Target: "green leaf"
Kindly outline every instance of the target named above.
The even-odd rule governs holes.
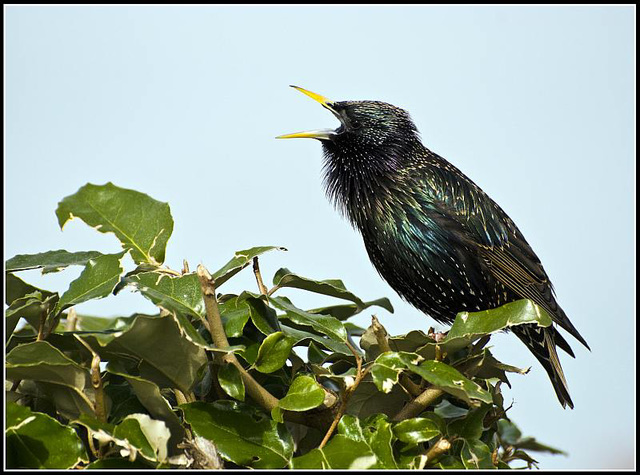
[[[309,313],[294,306],[288,298],[284,297],[271,297],[270,300],[274,306],[281,310],[286,312],[286,317],[296,324],[310,326],[315,330],[337,341],[345,342],[347,339],[347,332],[342,323],[338,320],[332,317]]]
[[[394,385],[398,383],[400,373],[407,368],[407,360],[417,363],[422,359],[418,355],[404,352],[400,353],[392,352],[385,352],[376,359],[370,371],[373,381],[376,385],[379,391],[386,393],[390,392]]]
[[[201,287],[198,277],[195,273],[186,274],[181,276],[177,276],[169,275],[161,271],[134,274],[126,278],[127,283],[134,285],[140,293],[156,305],[175,312],[182,314],[192,315],[196,317],[203,318],[205,313]]]
[[[88,463],[89,460],[81,440],[72,428],[61,424],[49,416],[41,413],[31,412],[28,408],[16,409],[17,404],[13,402],[7,402],[7,412],[13,415],[13,420],[17,421],[16,412],[22,420],[19,424],[9,426],[6,432],[7,467],[13,469],[37,468],[58,469],[70,469],[82,461]]]
[[[78,418],[70,423],[77,425],[81,425],[88,429],[89,431],[110,436],[115,428],[114,424],[106,422],[102,422],[98,420],[92,415],[83,414]]]
[[[450,455],[446,455],[437,460],[436,467],[445,470],[463,470],[466,468],[459,457]]]
[[[529,437],[522,437],[522,433],[514,423],[507,419],[501,419],[497,421],[497,427],[498,433],[502,442],[520,449],[566,455],[566,452],[561,450],[538,442],[535,438]]]
[[[382,414],[377,414],[365,420],[363,424],[365,428],[363,431],[365,438],[372,451],[375,455],[377,459],[377,467],[387,469],[397,469],[398,466],[394,456],[393,445],[395,438],[392,428],[392,424],[388,421],[386,416]]]
[[[111,232],[115,234],[125,250],[130,250],[133,260],[137,263],[145,262],[156,265],[164,262],[166,245],[173,230],[173,221],[168,204],[156,200],[145,194],[132,190],[117,187],[111,183],[103,185],[88,184],[79,189],[76,193],[63,199],[58,205],[56,213],[60,227],[63,228],[67,221],[76,217],[103,233]]]
[[[540,326],[549,326],[552,322],[551,318],[546,311],[528,299],[522,299],[491,310],[476,312],[462,312],[458,314],[447,336],[438,344],[443,352],[451,353],[467,346],[486,335],[496,333],[514,326],[524,324],[536,324]],[[426,358],[430,357],[422,351],[417,352]]]
[[[466,469],[492,469],[497,468],[493,465],[492,458],[492,453],[488,446],[479,440],[464,440],[463,441],[463,446],[461,452],[461,459]]]
[[[418,349],[429,343],[434,342],[428,335],[421,331],[414,330],[404,335],[394,336],[388,336],[388,342],[392,351],[397,352],[417,353]],[[360,341],[360,345],[365,351],[367,361],[375,360],[381,353],[374,331],[372,326],[369,326],[364,333]],[[432,357],[426,359],[433,359]]]
[[[480,401],[491,405],[492,401],[491,394],[482,388],[476,383],[467,378],[454,368],[442,362],[433,360],[428,360],[417,366],[407,361],[407,368],[420,376],[433,385],[462,400],[471,405],[477,405],[476,401]]]
[[[110,295],[120,280],[120,276],[125,269],[120,264],[125,252],[117,254],[107,254],[88,261],[84,269],[78,278],[71,283],[69,289],[61,296],[56,309],[57,312],[86,301],[103,298]]]
[[[340,434],[334,436],[326,446],[321,449],[315,449],[302,456],[294,458],[291,463],[292,468],[297,470],[308,469],[353,469],[358,470],[375,468],[377,460],[365,441],[356,441]]]
[[[325,361],[325,358],[329,355],[322,350],[312,341],[308,344],[308,358],[307,358],[310,363],[321,364]]]
[[[85,334],[83,338],[100,356],[103,361],[136,361],[140,377],[151,381],[162,387],[178,388],[184,393],[188,393],[197,381],[198,370],[207,362],[205,350],[184,336],[183,332],[172,315],[156,316],[137,315],[129,327],[122,331],[108,335]]]
[[[293,459],[291,465],[295,469],[367,469],[398,468],[394,458],[391,446],[393,436],[390,425],[383,416],[378,415],[363,428],[359,420],[352,416],[344,415],[338,426],[338,434],[333,437],[326,446],[321,449],[315,449],[302,456]]]
[[[37,331],[39,328],[42,318],[49,318],[51,311],[55,308],[58,301],[58,294],[45,293],[44,295],[41,291],[36,291],[14,300],[6,311],[6,338],[10,338],[20,319],[23,318]]]
[[[487,379],[496,378],[510,386],[510,383],[506,375],[507,372],[515,373],[523,375],[528,373],[529,368],[523,369],[513,366],[505,364],[495,359],[489,350],[485,348],[479,356],[478,354],[479,360],[475,364],[473,372],[475,378]]]
[[[393,434],[401,441],[410,444],[415,444],[428,441],[440,435],[441,432],[436,422],[427,418],[418,417],[399,422],[393,426]]]
[[[365,305],[363,301],[352,293],[347,291],[341,280],[326,280],[320,281],[314,280],[294,274],[285,268],[282,268],[274,274],[273,283],[277,288],[282,288],[286,287],[299,289],[347,300],[354,302],[359,309],[363,309]]]
[[[275,310],[268,306],[263,297],[245,291],[238,297],[246,299],[250,317],[257,329],[267,336],[275,331],[280,331],[280,325]]]
[[[276,332],[267,336],[263,341],[260,346],[256,360],[253,365],[257,370],[263,373],[271,373],[279,369],[284,365],[290,354],[295,340],[287,336],[282,332]]]
[[[347,407],[347,412],[362,417],[367,417],[373,414],[382,413],[391,417],[395,416],[410,399],[410,396],[398,385],[393,386],[391,392],[387,394],[379,391],[374,383],[369,381],[364,380],[359,385],[350,398]]]
[[[344,321],[353,316],[370,307],[375,306],[383,308],[391,313],[395,312],[389,298],[384,297],[376,300],[364,302],[362,307],[355,304],[348,304],[329,306],[308,310],[309,313],[326,315],[334,317],[341,321]]]
[[[91,437],[97,439],[102,446],[110,442],[117,445],[121,456],[125,456],[135,460],[140,453],[145,459],[151,462],[162,462],[167,459],[168,451],[167,443],[171,435],[164,422],[155,420],[144,414],[139,413],[127,415],[118,425],[101,422],[90,416],[84,414],[72,423],[84,426]]]
[[[120,364],[116,362],[110,361],[107,366],[107,372],[125,378],[133,390],[138,400],[151,415],[153,418],[164,422],[171,432],[171,437],[169,441],[169,446],[171,452],[186,435],[185,431],[179,419],[173,411],[173,409],[169,403],[162,395],[159,387],[153,382],[140,377],[131,375],[126,373]]]
[[[9,429],[19,425],[28,418],[32,416],[32,411],[28,407],[22,406],[14,402],[10,402],[6,407],[6,428]]]
[[[497,421],[497,427],[498,433],[502,441],[510,445],[514,445],[518,443],[522,436],[522,434],[518,427],[512,422],[507,419],[501,419]]]
[[[522,450],[515,450],[511,456],[513,458],[525,461],[527,464],[527,468],[537,467],[538,461],[534,459],[528,454]],[[508,465],[501,461],[498,462],[503,464]],[[500,465],[497,467],[502,468]],[[524,468],[526,467],[521,467]]]
[[[325,392],[323,388],[317,383],[313,377],[306,375],[299,375],[293,380],[285,397],[280,400],[278,405],[281,409],[291,411],[306,411],[318,407],[324,402]]]
[[[186,422],[190,424],[192,429],[196,435],[207,439],[214,443],[220,455],[225,459],[238,465],[256,468],[281,468],[286,466],[289,462],[293,453],[293,439],[283,424],[278,424],[263,413],[250,406],[233,401],[219,401],[211,404],[197,402],[181,405]]]
[[[487,404],[484,404],[480,407],[472,410],[463,418],[452,421],[449,425],[447,430],[450,437],[455,435],[469,440],[478,439],[482,436],[484,429],[483,421],[491,406]]]
[[[225,282],[252,262],[253,258],[272,250],[277,250],[286,251],[285,247],[273,246],[260,246],[236,252],[231,260],[220,269],[213,273],[214,284],[217,289]]]
[[[239,369],[233,364],[228,363],[221,366],[218,370],[218,380],[223,390],[230,396],[240,401],[244,401],[245,397],[245,387]]]
[[[93,403],[85,391],[91,384],[88,370],[69,358],[46,341],[38,341],[17,346],[6,356],[6,370],[7,378],[14,381],[19,380],[29,380],[46,383],[43,387],[55,403],[58,411],[66,417],[71,419],[76,418],[82,413],[93,414]]]
[[[460,407],[452,404],[444,398],[440,403],[436,405],[434,409],[434,413],[439,417],[446,419],[452,419],[465,416],[469,413],[469,409]]]
[[[12,273],[8,272],[5,275],[6,283],[5,287],[6,291],[5,297],[5,301],[8,306],[12,304],[16,300],[38,291],[42,296],[43,299],[52,295],[57,295],[57,293],[40,289],[32,285],[27,283]]]
[[[314,342],[335,353],[346,355],[353,355],[345,343],[331,339],[325,335],[320,335],[296,328],[280,323],[281,330],[287,335],[295,340],[294,346],[308,342]]]
[[[64,250],[57,250],[34,254],[27,254],[17,255],[7,261],[5,270],[8,272],[13,272],[31,269],[42,268],[42,274],[56,272],[72,265],[80,265],[84,266],[90,259],[95,259],[103,254],[96,251],[89,251],[71,252]]]
[[[168,453],[167,446],[170,436],[170,432],[162,421],[154,420],[145,414],[134,414],[128,416],[119,424],[115,428],[113,432],[115,438],[127,440],[144,457],[149,460],[162,462],[167,460]]]
[[[526,437],[518,441],[516,445],[517,448],[540,452],[547,452],[552,454],[567,455],[565,451],[540,443],[535,438],[531,437]]]
[[[233,338],[242,336],[244,328],[250,317],[250,309],[246,299],[235,296],[218,305],[226,335],[230,338]]]

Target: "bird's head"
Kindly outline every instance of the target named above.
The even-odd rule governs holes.
[[[335,129],[326,129],[301,132],[279,136],[278,139],[293,138],[312,138],[322,141],[325,150],[330,154],[344,152],[352,153],[356,152],[361,153],[374,152],[378,154],[386,149],[404,147],[409,141],[418,140],[418,133],[408,113],[402,109],[384,102],[374,101],[332,101],[320,95],[296,86],[291,86],[318,102],[332,113],[340,122],[340,126]]]
[[[407,112],[390,104],[376,101],[331,101],[320,95],[295,86],[292,86],[321,104],[339,120],[340,126],[335,129],[324,129],[283,135],[276,138],[313,138],[322,142],[325,159],[323,170],[325,190],[328,196],[354,225],[359,226],[371,215],[384,208],[398,173],[411,159],[416,149],[422,147],[416,128]]]

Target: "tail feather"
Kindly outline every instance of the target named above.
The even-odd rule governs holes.
[[[550,332],[552,337],[555,342],[556,346],[560,348],[568,354],[573,358],[575,358],[575,354],[569,344],[563,336],[552,326],[546,328],[549,333]]]
[[[556,341],[557,336],[559,335],[555,329],[551,327],[548,328],[540,327],[534,324],[527,324],[518,326],[513,328],[515,334],[525,344],[538,360],[546,371],[550,379],[558,399],[564,408],[568,406],[573,409],[574,405],[569,394],[568,386],[560,363],[556,349],[556,344],[566,351],[564,347],[567,343],[563,339]]]

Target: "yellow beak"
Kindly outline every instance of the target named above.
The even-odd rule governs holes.
[[[315,130],[282,135],[276,137],[276,139],[305,138],[313,138],[321,140],[328,140],[337,133],[333,130],[329,129],[324,129],[320,130]],[[324,107],[332,112],[336,117],[340,118],[339,114],[331,107],[334,102],[321,95],[297,86],[290,86],[303,93],[322,105]]]

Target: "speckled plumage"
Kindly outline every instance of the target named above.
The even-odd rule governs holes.
[[[324,105],[340,119],[341,128],[321,138],[324,154],[324,183],[328,197],[362,235],[369,257],[380,274],[402,298],[440,322],[451,323],[458,312],[490,309],[518,299],[529,298],[545,309],[557,325],[588,346],[556,301],[552,285],[538,258],[514,223],[493,200],[451,163],[422,145],[416,128],[407,112],[390,104],[372,101],[325,102]],[[574,357],[570,346],[554,326],[544,329],[531,324],[514,327],[514,332],[535,355],[547,372],[562,406],[573,406],[556,351],[556,345]]]

